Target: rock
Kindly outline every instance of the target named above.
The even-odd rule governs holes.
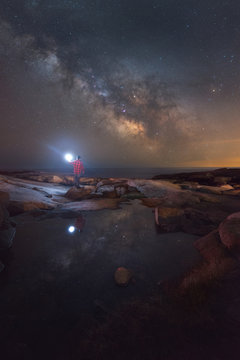
[[[221,195],[222,193],[222,189],[220,187],[208,186],[204,185],[200,185],[196,187],[196,191],[197,191],[210,194]]]
[[[159,217],[166,219],[169,218],[173,217],[177,217],[183,214],[184,212],[184,210],[177,208],[160,207],[158,209],[158,213]]]
[[[9,218],[9,214],[6,208],[7,203],[2,202],[1,204],[0,202],[0,250],[5,250],[11,247],[13,242],[13,239],[15,235],[16,229],[15,230],[16,224]],[[8,197],[7,196],[3,199],[7,201]]]
[[[171,208],[165,207],[161,206],[156,206],[157,214],[155,210],[155,221],[160,227],[162,231],[168,232],[172,232],[181,231],[192,234],[197,235],[205,235],[214,230],[219,224],[226,216],[226,214],[220,210],[216,211],[215,208],[211,209],[204,209],[202,210],[194,208]]]
[[[233,251],[239,258],[240,256],[240,213],[237,213],[230,215],[227,219],[222,222],[219,227],[219,232],[222,243],[229,249]]]
[[[4,250],[8,249],[12,246],[14,237],[16,232],[16,230],[15,228],[10,226],[9,228],[4,230],[0,230],[0,250]]]
[[[141,192],[136,191],[133,191],[129,192],[124,195],[123,196],[123,197],[128,199],[131,200],[137,199],[141,199],[145,198],[145,195],[140,193]]]
[[[9,195],[9,201],[7,205],[7,208],[11,216],[12,216],[28,211],[39,209],[44,209],[48,210],[53,209],[58,206],[58,199],[60,203],[62,198],[60,196],[65,194],[66,190],[63,186],[61,186],[54,184],[45,184],[35,185],[32,181],[15,179],[16,178],[5,178],[0,184],[0,190]],[[52,195],[52,197],[47,197],[48,195]]]
[[[9,194],[6,192],[0,191],[0,203],[3,204],[7,204],[9,200]]]
[[[231,190],[232,189],[229,190],[224,192],[224,195],[236,196],[240,196],[240,189],[235,189]]]
[[[3,271],[5,267],[3,263],[0,261],[0,272],[2,272]]]
[[[197,172],[189,173],[191,172],[173,174],[159,175],[154,177],[154,179],[159,179],[172,180],[178,183],[192,182],[196,182],[199,184],[203,185],[216,186],[228,184],[234,186],[240,183],[240,169],[226,168],[223,168],[210,171],[205,171]]]
[[[67,192],[65,195],[65,197],[70,199],[73,200],[79,200],[86,199],[95,189],[95,187],[90,186],[87,186],[78,188],[74,187],[71,187]]]
[[[184,232],[196,235],[204,236],[216,229],[219,224],[226,215],[226,214],[219,211],[208,209],[203,210],[191,208],[187,208],[184,210],[184,214],[181,219],[181,230]]]
[[[172,208],[164,207],[160,206],[155,208],[155,220],[156,224],[160,226],[161,230],[163,230],[167,232],[173,232],[177,231],[181,229],[182,215],[184,214],[184,210],[176,208]]]
[[[216,185],[224,185],[231,181],[233,179],[230,177],[218,176],[213,178],[213,183]]]
[[[85,210],[94,210],[111,209],[115,209],[119,208],[119,204],[122,200],[117,198],[115,199],[106,199],[100,198],[102,199],[91,199],[74,202],[67,203],[65,204],[61,207],[61,211],[75,212],[79,212]]]
[[[215,263],[219,262],[224,258],[229,256],[224,246],[221,242],[221,241],[218,230],[214,230],[205,236],[197,240],[194,244],[195,248],[200,252],[204,259],[210,263],[214,262]]]
[[[219,203],[220,203],[220,201],[219,197],[218,197],[214,194],[215,195],[211,194],[208,194],[200,193],[199,192],[198,197],[201,203],[202,202],[206,202],[214,204]]]
[[[50,210],[54,209],[57,205],[58,204],[51,204],[43,202],[32,202],[26,201],[22,200],[24,201],[10,201],[8,206],[7,208],[11,216],[19,215],[20,214],[26,212],[28,212],[39,209],[44,210]]]
[[[119,197],[115,189],[115,186],[110,184],[100,185],[100,187],[98,183],[96,194],[98,194],[104,197],[109,198],[115,198]]]
[[[115,272],[114,277],[116,285],[123,286],[123,287],[128,285],[132,277],[132,275],[131,271],[124,267],[119,267]]]
[[[224,191],[234,190],[234,187],[228,184],[220,186],[220,188],[223,192]]]
[[[97,188],[98,188],[104,185],[114,185],[115,187],[119,186],[123,186],[127,185],[127,179],[115,178],[109,178],[107,179],[103,179],[97,183]]]
[[[115,189],[117,196],[121,197],[122,196],[123,196],[128,193],[128,187],[127,185],[125,186],[116,186]]]
[[[79,183],[83,185],[85,184],[90,185],[98,185],[96,184],[100,181],[99,180],[98,178],[94,178],[80,177]]]

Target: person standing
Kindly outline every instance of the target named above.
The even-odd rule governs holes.
[[[77,159],[69,163],[72,165],[73,165],[74,175],[74,185],[77,187],[79,187],[79,181],[81,174],[84,174],[85,172],[84,168],[83,163],[80,156],[77,156]]]

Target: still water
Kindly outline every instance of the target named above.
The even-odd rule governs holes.
[[[199,256],[193,246],[193,241],[198,237],[182,233],[164,234],[158,232],[155,224],[153,210],[142,205],[138,199],[129,203],[122,204],[120,209],[82,212],[75,218],[51,218],[47,219],[35,218],[26,215],[15,218],[18,223],[14,244],[6,261],[6,270],[1,274],[0,292],[0,332],[12,337],[28,339],[31,331],[37,331],[39,324],[47,327],[50,323],[57,327],[59,321],[69,324],[74,322],[85,313],[95,316],[96,308],[100,306],[104,309],[113,309],[120,304],[132,298],[143,297],[158,289],[158,282],[178,276],[198,261]],[[114,272],[120,265],[131,269],[134,275],[134,282],[125,288],[118,287],[114,281]],[[35,330],[31,330],[33,322]]]

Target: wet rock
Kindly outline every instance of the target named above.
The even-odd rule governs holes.
[[[222,259],[229,256],[229,255],[221,241],[220,236],[218,230],[214,230],[205,236],[195,241],[194,245],[196,249],[200,252],[204,259],[210,263],[214,262],[215,263],[222,261]]]
[[[222,243],[229,249],[233,251],[239,258],[240,256],[240,212],[239,212],[229,216],[229,217],[220,224],[219,228],[219,232]]]
[[[119,267],[115,272],[114,277],[115,283],[120,286],[124,286],[123,287],[128,285],[132,277],[132,275],[131,271],[124,267]]]
[[[95,187],[93,186],[85,186],[87,187],[82,187],[78,188],[74,187],[70,188],[65,195],[66,198],[73,200],[79,200],[86,199],[95,189]]]

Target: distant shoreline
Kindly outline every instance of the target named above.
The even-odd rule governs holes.
[[[148,178],[152,178],[159,175],[172,175],[187,172],[187,173],[196,172],[212,171],[218,168],[206,167],[189,167],[152,167],[144,168],[146,167],[138,168],[140,167],[132,168],[101,168],[85,167],[85,177],[100,177],[107,178],[111,177]],[[0,174],[9,175],[16,173],[37,173],[39,172],[49,174],[62,174],[71,175],[72,171],[71,167],[65,167],[56,169],[52,168],[42,169],[0,169]]]

